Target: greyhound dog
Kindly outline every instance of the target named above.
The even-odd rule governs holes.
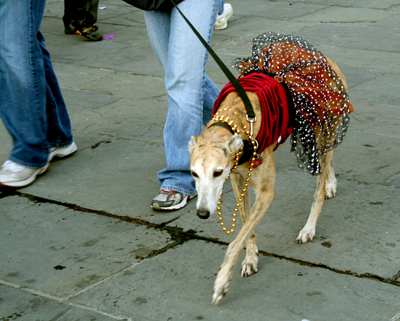
[[[213,291],[212,303],[216,304],[227,294],[233,275],[234,267],[244,248],[246,248],[246,255],[241,267],[241,277],[247,277],[257,272],[258,252],[254,230],[275,198],[275,185],[276,172],[273,152],[280,141],[275,141],[260,154],[262,162],[256,169],[250,160],[239,165],[237,160],[239,155],[243,152],[244,141],[249,138],[249,132],[250,124],[245,121],[246,110],[242,100],[234,90],[224,98],[218,109],[223,114],[212,119],[208,124],[203,134],[192,138],[188,145],[191,156],[190,166],[192,174],[195,179],[198,193],[197,208],[197,215],[201,218],[206,218],[220,211],[221,198],[224,182],[230,177],[235,195],[238,201],[236,205],[239,210],[243,225],[237,236],[229,245],[223,262],[216,279]],[[320,172],[317,176],[317,185],[309,217],[305,225],[296,238],[298,243],[305,243],[313,240],[316,232],[316,224],[325,198],[331,198],[335,196],[337,183],[334,172],[332,157],[332,148],[325,153],[319,156]],[[258,120],[263,117],[258,96],[254,93],[246,91]],[[330,66],[340,79],[347,93],[347,83],[342,73],[333,61],[326,57]],[[250,211],[250,205],[248,184],[254,189],[256,198]],[[260,129],[260,120],[253,124],[253,137],[258,136]],[[228,126],[213,126],[221,121],[228,125],[234,125],[234,131]],[[315,135],[319,135],[317,127]]]

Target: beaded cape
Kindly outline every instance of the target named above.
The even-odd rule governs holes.
[[[322,53],[301,37],[269,32],[260,35],[253,40],[252,49],[252,56],[247,58],[239,58],[234,61],[234,65],[240,72],[242,76],[255,72],[267,72],[282,77],[288,88],[293,100],[295,111],[291,124],[293,125],[291,137],[291,150],[296,156],[299,167],[304,169],[312,174],[318,174],[320,170],[319,157],[338,145],[342,142],[348,127],[351,113],[353,109],[344,86],[340,78],[334,71],[326,58]]]

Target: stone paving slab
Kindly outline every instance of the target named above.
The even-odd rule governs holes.
[[[331,7],[320,10],[316,13],[305,15],[295,19],[301,21],[311,21],[327,23],[335,22],[344,23],[369,22],[377,22],[383,19],[391,17],[399,13],[398,11],[382,10],[378,9],[362,8],[355,8],[335,7],[331,6]]]
[[[123,317],[110,315],[104,312],[86,308],[86,307],[58,302],[52,298],[49,298],[35,294],[29,292],[29,289],[20,290],[19,288],[13,288],[12,284],[0,285],[0,321],[7,321],[11,320],[26,321],[51,320],[80,321],[78,320],[94,321],[128,320]]]
[[[326,45],[317,48],[320,50],[327,56],[333,59],[339,66],[339,67],[346,76],[346,66],[349,66],[362,69],[378,71],[389,73],[398,73],[399,69],[394,67],[399,58],[399,53],[376,51],[370,51],[365,49],[343,48],[333,47]]]
[[[365,42],[368,41],[370,50],[382,51],[383,47],[388,52],[400,52],[400,34],[391,32],[394,29],[388,26],[387,28],[381,27],[382,28],[373,27],[368,23],[361,23],[356,25],[352,24],[341,24],[337,22],[333,23],[317,24],[300,31],[304,35],[305,39],[313,39],[313,43],[320,43],[324,44],[329,43],[330,46],[363,49],[365,48]],[[380,38],[380,41],[375,41]]]
[[[390,9],[394,8],[394,9],[398,8],[399,4],[397,0],[384,0],[380,1],[368,0],[364,0],[356,3],[356,7],[351,1],[345,0],[330,0],[329,3],[330,6],[349,7],[371,8],[378,9]],[[326,1],[322,0],[314,0],[311,2],[315,3],[326,4]],[[283,1],[290,2],[303,2],[303,0],[285,0]]]
[[[99,308],[110,313],[119,313],[132,316],[134,321],[151,320],[270,320],[278,321],[301,320],[325,321],[362,320],[389,320],[400,311],[400,288],[369,280],[340,275],[321,269],[316,269],[269,257],[260,256],[260,270],[256,275],[242,279],[237,268],[230,290],[225,298],[216,307],[210,304],[214,278],[226,249],[213,243],[190,241],[163,254],[143,261],[134,267],[129,274],[119,276],[74,298],[71,302]]]
[[[258,274],[246,279],[240,278],[238,269],[228,296],[216,307],[210,304],[214,278],[232,236],[224,235],[215,217],[205,221],[197,218],[194,199],[182,211],[160,213],[150,210],[150,202],[160,186],[155,174],[165,166],[162,133],[166,112],[166,99],[162,70],[153,53],[148,39],[142,12],[119,0],[101,0],[98,25],[103,34],[114,35],[115,39],[95,43],[86,41],[83,37],[64,35],[62,21],[63,1],[48,0],[41,28],[70,114],[78,150],[76,154],[62,161],[55,161],[48,172],[30,186],[13,192],[0,188],[0,245],[0,285],[0,320],[155,320],[296,320],[303,321],[352,320],[400,321],[399,290],[399,227],[400,148],[398,75],[400,6],[397,0],[365,1],[331,0],[229,1],[235,10],[227,29],[213,32],[211,45],[229,67],[234,58],[251,56],[251,40],[262,32],[271,31],[302,36],[336,62],[347,78],[355,111],[345,141],[334,152],[335,170],[338,181],[338,197],[325,202],[317,228],[317,235],[312,243],[299,245],[294,241],[309,214],[316,179],[298,169],[287,142],[275,152],[277,167],[277,197],[256,230],[261,254]],[[221,89],[228,80],[210,58],[206,71]],[[6,160],[12,139],[0,123],[0,161]],[[223,213],[228,221],[235,202],[229,182],[225,189]]]
[[[163,127],[158,120],[165,117],[167,107],[166,103],[152,100],[124,100],[94,109],[85,111],[77,115],[71,116],[71,121],[74,122],[76,130],[82,131],[93,134],[104,135],[111,137],[117,137],[120,139],[132,140],[133,138],[137,142],[145,142],[159,146],[163,146]],[[150,153],[146,157],[152,158],[155,156]],[[138,108],[142,108],[142,112],[136,112]],[[122,154],[117,157],[125,157],[126,155]]]
[[[399,213],[397,206],[400,195],[399,189],[394,187],[368,186],[339,178],[337,196],[330,200],[325,201],[317,226],[317,234],[313,242],[305,244],[299,244],[295,242],[298,233],[304,225],[309,214],[315,187],[315,179],[305,173],[289,171],[285,170],[277,173],[276,189],[277,195],[264,217],[256,229],[258,247],[261,251],[281,257],[291,258],[305,262],[311,262],[317,265],[321,264],[340,271],[350,271],[357,274],[373,274],[388,280],[397,278],[400,271],[400,259],[398,255],[400,247],[400,237],[398,230],[397,217]],[[230,243],[237,234],[227,236],[221,229],[217,215],[207,220],[198,220],[193,211],[168,224],[170,226],[183,228],[184,231],[194,230],[198,236]],[[222,209],[225,224],[230,225],[235,202],[233,192],[224,194]],[[240,230],[242,225],[239,221],[236,230]]]
[[[146,257],[151,253],[162,249],[174,242],[168,233],[155,230],[150,230],[145,226],[130,224],[117,219],[91,213],[73,210],[63,206],[34,201],[24,197],[16,196],[0,198],[0,208],[1,242],[0,256],[2,260],[0,275],[0,279],[47,293],[55,297],[62,298],[75,294],[131,267],[137,261],[137,257]]]
[[[134,142],[122,139],[111,139],[106,136],[95,141],[96,136],[92,136],[92,145],[76,153],[66,160],[55,162],[47,173],[33,185],[27,187],[21,190],[25,193],[66,203],[78,205],[82,207],[121,216],[127,216],[145,220],[149,222],[159,224],[169,220],[179,215],[179,211],[160,215],[150,209],[151,200],[157,193],[159,189],[159,184],[155,173],[162,169],[163,163],[163,150],[156,146],[138,142]],[[76,142],[79,146],[79,138]],[[53,186],[58,186],[57,190]]]

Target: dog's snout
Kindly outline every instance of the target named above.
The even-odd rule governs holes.
[[[202,219],[208,219],[210,216],[210,212],[205,210],[197,210],[197,216]]]

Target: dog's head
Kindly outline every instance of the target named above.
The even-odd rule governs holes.
[[[210,137],[197,136],[192,138],[188,145],[191,156],[190,166],[192,174],[196,182],[196,188],[198,193],[197,206],[197,215],[203,219],[207,219],[212,214],[216,213],[218,200],[222,192],[222,187],[232,168],[235,155],[244,144],[240,135],[233,135],[228,138]]]

